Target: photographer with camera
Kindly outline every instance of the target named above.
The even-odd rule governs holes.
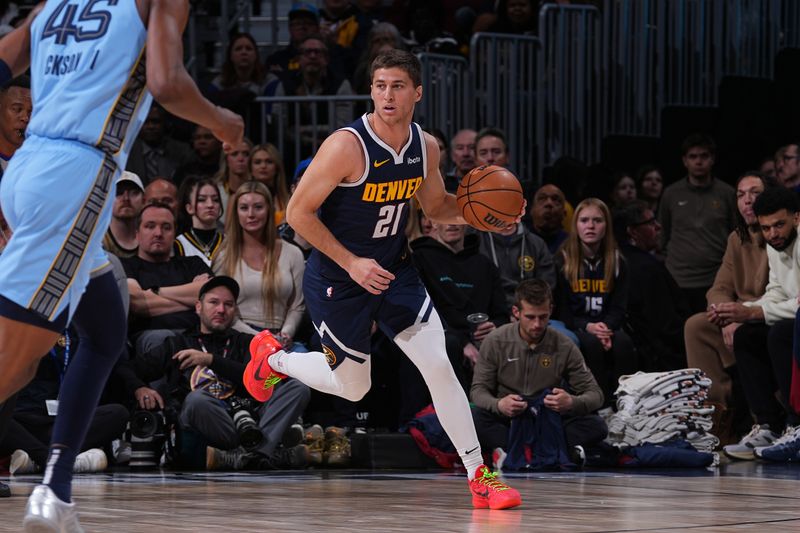
[[[258,469],[297,468],[307,465],[308,449],[302,444],[279,448],[284,436],[306,407],[310,396],[309,388],[295,379],[282,382],[268,402],[261,404],[252,399],[243,386],[242,377],[247,362],[252,335],[237,332],[231,328],[236,316],[236,305],[239,289],[237,282],[228,276],[215,276],[202,286],[195,307],[201,325],[165,340],[163,344],[140,356],[118,365],[117,372],[140,410],[152,412],[164,411],[150,422],[137,411],[131,425],[169,422],[174,417],[181,431],[191,431],[200,435],[208,444],[207,466],[211,468]],[[166,397],[146,384],[162,378],[166,380]]]

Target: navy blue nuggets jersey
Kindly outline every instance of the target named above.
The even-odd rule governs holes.
[[[424,137],[421,129],[415,122],[409,125],[409,139],[399,153],[382,141],[372,129],[366,114],[343,129],[353,133],[359,139],[365,158],[365,169],[360,179],[353,183],[341,183],[328,197],[319,210],[320,219],[342,245],[357,256],[375,259],[383,268],[392,271],[399,265],[406,253],[407,247],[405,232],[409,211],[409,201],[422,184],[426,174],[426,154]],[[334,262],[314,249],[309,260],[309,269],[332,280],[350,279],[348,274]]]

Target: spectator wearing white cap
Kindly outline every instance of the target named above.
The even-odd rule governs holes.
[[[143,206],[144,200],[144,187],[141,180],[137,174],[124,170],[117,183],[116,194],[112,209],[112,219],[103,241],[103,246],[105,250],[119,257],[131,257],[137,255],[138,243],[136,232],[136,220]]]

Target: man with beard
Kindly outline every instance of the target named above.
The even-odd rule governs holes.
[[[137,355],[142,354],[159,345],[168,337],[197,324],[197,316],[194,310],[200,289],[214,274],[200,257],[171,257],[175,236],[175,218],[171,209],[163,203],[147,204],[141,212],[137,226],[138,251],[136,256],[123,259],[123,266],[127,276],[130,295],[130,311],[131,323],[129,331]]]
[[[754,202],[753,209],[768,247],[769,281],[764,295],[755,301],[742,303],[736,302],[719,304],[711,307],[724,323],[737,322],[742,324],[735,332],[733,338],[734,353],[746,400],[755,421],[753,429],[736,444],[725,446],[723,451],[731,458],[753,460],[755,448],[772,445],[785,426],[791,434],[800,420],[788,403],[791,381],[794,319],[798,307],[797,296],[800,290],[800,246],[797,247],[798,201],[794,192],[784,188],[767,188]],[[776,392],[780,392],[780,402],[776,397]]]
[[[136,222],[144,202],[144,187],[139,177],[134,173],[124,170],[117,183],[116,194],[112,209],[112,219],[103,241],[103,248],[118,257],[132,257],[137,254],[138,242],[136,238]]]
[[[212,469],[223,467],[238,469],[268,469],[306,466],[308,455],[307,446],[284,439],[284,433],[296,433],[300,429],[290,430],[291,426],[303,412],[310,398],[310,389],[298,380],[290,379],[281,382],[268,402],[257,405],[258,427],[263,436],[261,442],[246,452],[239,450],[240,438],[229,410],[234,401],[241,404],[250,398],[241,380],[249,355],[248,348],[253,336],[235,331],[231,326],[237,315],[236,303],[239,293],[239,284],[228,276],[216,276],[202,285],[192,310],[199,319],[199,324],[171,337],[141,356],[119,365],[117,371],[128,393],[134,397],[138,408],[146,410],[164,409],[168,404],[179,406],[178,423],[182,430],[197,432],[210,446],[207,455],[207,466]],[[163,378],[167,387],[160,392],[146,384]],[[287,445],[282,448],[278,446],[283,442]]]

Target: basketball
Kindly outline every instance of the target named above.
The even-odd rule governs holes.
[[[457,191],[457,201],[460,213],[467,223],[479,230],[492,231],[496,232],[513,223],[520,214],[524,200],[521,184],[515,175],[503,167],[492,165],[488,166],[484,165],[475,168],[470,171],[462,178]]]

